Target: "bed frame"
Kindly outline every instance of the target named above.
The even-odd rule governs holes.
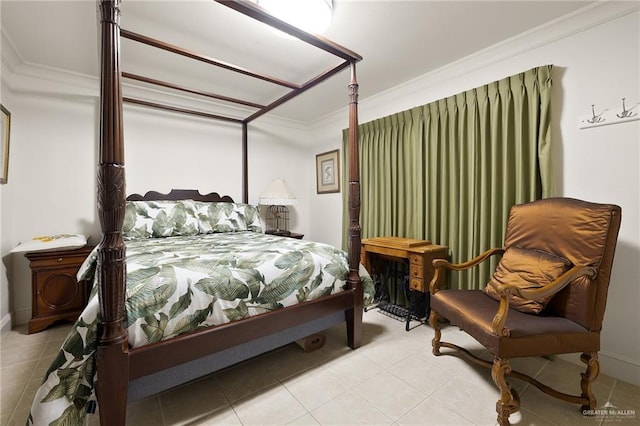
[[[99,327],[97,357],[98,380],[96,386],[101,425],[125,425],[128,394],[135,398],[184,382],[277,347],[341,322],[346,322],[348,347],[360,347],[362,334],[363,290],[358,272],[360,256],[360,190],[358,160],[358,133],[356,63],[363,59],[357,54],[328,40],[304,32],[270,15],[257,5],[245,0],[214,0],[221,4],[287,33],[342,59],[341,63],[302,84],[291,83],[216,60],[194,52],[120,28],[120,0],[98,0],[100,9],[101,59],[100,94],[100,139],[97,190],[98,213],[102,234],[98,249],[97,282],[102,322]],[[248,202],[247,165],[247,127],[250,122],[348,67],[352,70],[349,86],[348,208],[349,212],[348,247],[349,269],[347,289],[343,292],[257,316],[138,348],[129,348],[126,330],[123,326],[126,265],[122,230],[125,208],[125,185],[123,119],[123,101],[144,106],[238,123],[242,126],[243,162],[243,202]],[[239,119],[163,105],[139,99],[123,98],[121,80],[127,78],[172,89],[190,92],[248,106],[247,101],[194,90],[120,71],[120,36],[126,38],[290,88],[289,92],[267,105],[249,105],[257,110],[244,119]],[[193,194],[183,192],[176,194],[147,193],[146,198],[163,197],[193,198]],[[144,195],[132,199],[145,199]]]

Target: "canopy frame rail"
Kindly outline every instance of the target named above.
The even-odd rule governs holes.
[[[241,121],[248,123],[254,120],[324,81],[353,64],[361,60],[361,56],[345,48],[318,36],[307,33],[273,17],[257,5],[241,1],[222,1],[214,0],[257,20],[267,19],[266,25],[280,25],[276,28],[283,30],[327,52],[345,59],[336,66],[329,68],[302,84],[297,84],[264,74],[255,72],[166,42],[123,29],[120,30],[121,36],[128,39],[218,67],[290,89],[286,94],[265,105],[260,104],[246,100],[184,87],[170,82],[162,81],[148,77],[122,71],[122,77],[141,82],[246,106],[257,110]],[[205,117],[207,113],[186,108],[162,107],[160,103],[140,100],[134,103],[168,110]],[[210,118],[218,118],[229,121],[236,121],[236,118],[211,114]],[[132,98],[127,98],[130,103]]]
[[[231,117],[219,115],[191,109],[168,105],[150,101],[128,97],[123,97],[122,101],[128,103],[163,110],[202,117],[212,119],[237,123],[242,124],[244,120]]]
[[[247,100],[204,91],[123,71],[120,77],[152,85],[197,95],[255,109],[247,117],[241,118],[207,112],[199,110],[130,97],[123,97],[121,101],[132,104],[177,113],[241,124],[243,136],[242,162],[244,171],[242,184],[243,202],[248,202],[248,180],[246,168],[248,163],[247,136],[247,124],[330,78],[348,67],[355,71],[355,64],[362,60],[362,56],[332,41],[317,35],[309,33],[275,17],[255,3],[245,0],[212,0],[289,35],[344,60],[337,65],[329,68],[302,84],[297,84],[272,76],[254,71],[163,41],[131,31],[119,28],[120,37],[205,63],[289,89],[285,94],[265,105]]]
[[[131,73],[122,72],[122,77],[154,85],[216,99],[223,101],[246,106],[257,110],[239,122],[248,123],[252,121],[329,78],[348,67],[362,60],[362,56],[332,41],[317,35],[306,32],[272,15],[257,4],[246,0],[212,0],[238,12],[292,36],[345,61],[324,71],[302,84],[297,84],[272,76],[254,71],[217,59],[196,52],[179,46],[128,30],[120,28],[120,36],[127,39],[218,67],[290,89],[286,94],[265,105],[245,100],[188,88],[179,85],[142,76]],[[126,97],[125,101],[181,113],[229,121],[239,121],[236,118],[214,114],[210,114],[201,111],[169,106],[165,107],[156,102],[137,100]]]
[[[266,10],[255,3],[245,0],[213,0],[267,25],[284,32],[298,39],[323,50],[335,56],[342,58],[348,62],[358,62],[362,60],[362,56],[351,50],[332,41],[317,35],[309,33],[294,26],[270,14]]]
[[[154,47],[212,65],[218,67],[223,68],[241,74],[292,89],[300,87],[294,83],[249,70],[239,66],[201,54],[179,46],[123,29],[121,29],[121,37]]]
[[[163,87],[196,95],[224,101],[259,109],[265,108],[265,105],[252,102],[215,93],[208,92],[179,85],[172,83],[143,76],[126,72],[122,72],[122,77],[127,79],[134,80],[153,85]]]

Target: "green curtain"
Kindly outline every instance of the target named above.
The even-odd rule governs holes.
[[[449,246],[452,262],[466,261],[492,247],[502,246],[510,206],[549,196],[550,189],[550,110],[552,65],[532,69],[459,94],[359,125],[362,238],[390,235],[430,240],[434,243]],[[498,260],[466,272],[451,274],[450,288],[480,289],[484,287]],[[343,245],[345,245],[348,216],[346,205],[347,191],[343,191]],[[343,152],[347,153],[347,131],[343,135]],[[343,170],[343,182],[346,182],[346,154]]]

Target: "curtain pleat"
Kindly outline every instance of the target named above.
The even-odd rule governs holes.
[[[418,107],[362,124],[359,128],[362,237],[395,236],[424,239],[449,247],[452,262],[461,262],[471,259],[489,248],[502,246],[509,212],[511,206],[548,196],[550,192],[550,98],[552,65],[540,67]],[[495,268],[498,258],[477,268],[451,275],[450,288],[478,289],[483,287]],[[346,248],[347,224],[346,191],[343,191],[344,208],[343,223],[343,244]],[[343,152],[347,153],[347,131],[343,135]],[[343,169],[343,181],[346,182],[346,165]]]

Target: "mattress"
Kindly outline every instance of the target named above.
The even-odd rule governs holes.
[[[346,253],[327,244],[244,231],[131,240],[126,242],[126,324],[130,347],[138,347],[202,329],[238,320],[345,290],[348,265]],[[97,326],[99,322],[99,302],[95,287],[89,302],[72,329],[46,374],[43,383],[36,393],[28,422],[34,424],[48,424],[53,421],[65,424],[79,424],[83,421],[87,407],[94,399],[94,384],[96,373]],[[97,256],[91,254],[79,272],[79,278],[92,280]],[[373,300],[373,283],[362,266],[360,272],[365,292],[365,306]]]

